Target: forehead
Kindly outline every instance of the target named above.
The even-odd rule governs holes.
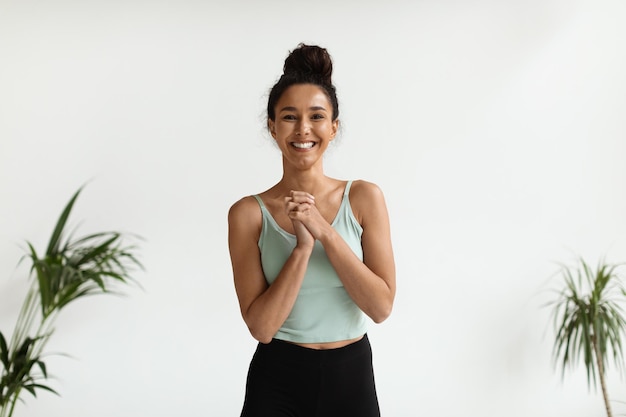
[[[330,103],[326,94],[321,87],[311,84],[295,84],[286,89],[278,101],[277,104],[278,109],[285,107],[310,107],[314,106],[319,107],[323,107],[328,110],[331,108]]]

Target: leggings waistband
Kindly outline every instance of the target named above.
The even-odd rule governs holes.
[[[371,354],[371,347],[366,333],[360,340],[345,346],[339,348],[329,349],[314,349],[301,346],[282,340],[274,339],[268,344],[263,344],[259,343],[257,351],[262,354],[270,355],[279,357],[283,360],[300,361],[304,361],[308,362],[321,360],[340,361],[353,358],[362,354]]]

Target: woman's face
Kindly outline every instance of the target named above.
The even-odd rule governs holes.
[[[332,121],[332,106],[326,95],[320,87],[310,84],[298,84],[290,86],[282,95],[275,106],[275,121],[269,120],[268,125],[271,134],[276,141],[283,154],[284,159],[299,168],[304,169],[318,162],[337,132],[338,120]]]

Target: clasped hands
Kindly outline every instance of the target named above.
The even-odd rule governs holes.
[[[329,227],[329,223],[325,220],[318,210],[315,204],[315,199],[313,195],[303,191],[290,191],[290,195],[284,198],[286,214],[292,221],[297,239],[299,244],[308,244],[313,245],[315,239],[320,239],[325,230]]]

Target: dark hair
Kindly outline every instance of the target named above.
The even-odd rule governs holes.
[[[297,84],[312,84],[320,87],[327,96],[332,106],[332,120],[338,119],[339,111],[338,101],[335,88],[332,83],[332,59],[326,49],[318,46],[301,44],[291,52],[285,60],[282,75],[270,91],[267,109],[267,116],[269,120],[275,120],[275,106],[284,92],[291,86]]]

